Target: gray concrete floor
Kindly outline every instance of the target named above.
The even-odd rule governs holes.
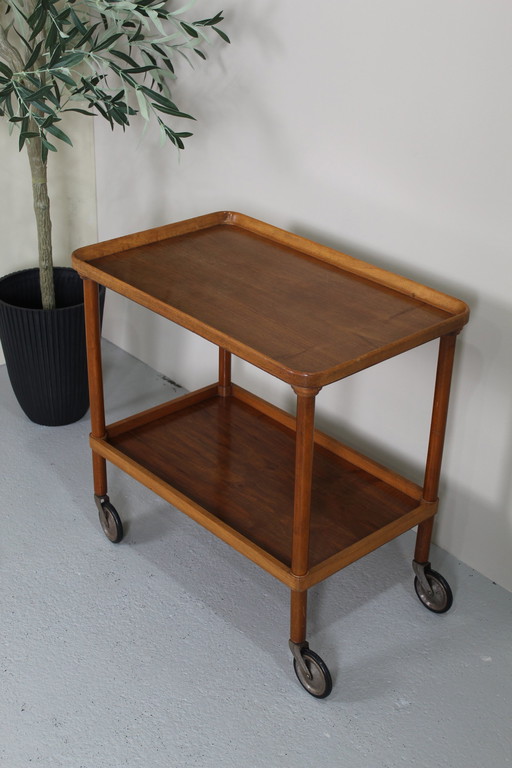
[[[7,768],[35,766],[75,768],[207,768],[245,766],[249,768],[309,768],[314,766],[358,768],[432,767],[499,768],[512,765],[512,595],[437,548],[432,551],[433,566],[444,574],[455,592],[454,608],[446,615],[433,615],[421,606],[414,593],[410,564],[415,539],[410,532],[327,580],[310,592],[309,640],[329,665],[334,679],[333,694],[318,702],[303,691],[294,675],[287,645],[289,593],[285,587],[115,468],[109,471],[109,493],[127,527],[126,539],[118,546],[110,543],[100,530],[93,500],[87,418],[71,426],[51,429],[32,425],[20,411],[9,386],[5,366],[0,368],[1,481],[0,574],[0,766]],[[110,344],[105,344],[105,382],[110,421],[173,396],[179,390],[152,370]]]

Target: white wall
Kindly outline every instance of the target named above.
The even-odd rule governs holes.
[[[69,113],[66,117],[66,124],[74,145],[73,149],[63,143],[57,153],[50,153],[48,172],[54,251],[54,260],[56,265],[70,266],[70,255],[73,249],[97,240],[93,122]],[[7,121],[0,119],[0,158],[2,173],[0,216],[0,276],[19,269],[37,266],[37,236],[33,211],[31,181],[28,159],[25,150],[18,152],[18,132],[9,136]],[[0,347],[0,364],[5,361]]]
[[[512,590],[512,397],[512,314],[510,300],[512,285],[511,159],[512,107],[510,96],[512,5],[506,0],[327,0],[315,6],[294,0],[224,1],[233,46],[212,51],[210,61],[182,74],[175,95],[180,106],[198,116],[194,136],[179,159],[171,148],[160,149],[154,136],[140,145],[133,133],[112,138],[108,129],[98,125],[96,149],[100,240],[219,209],[239,210],[424,282],[469,302],[473,317],[460,338],[445,458],[440,521],[435,535],[439,544],[490,578]],[[324,390],[318,399],[321,426],[421,481],[437,346],[428,345]],[[148,312],[111,295],[104,329],[111,339],[189,388],[215,379],[216,350]],[[292,404],[286,386],[239,363],[235,373],[238,381],[284,405]]]

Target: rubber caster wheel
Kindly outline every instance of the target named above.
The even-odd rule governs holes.
[[[321,658],[315,653],[309,649],[302,650],[302,656],[311,677],[307,677],[295,658],[293,660],[295,674],[303,687],[309,694],[319,699],[328,697],[332,690],[332,681],[330,673],[327,667]]]
[[[431,588],[430,594],[424,589],[418,577],[415,577],[414,585],[417,596],[423,605],[429,610],[435,613],[445,613],[451,608],[453,601],[453,597],[451,589],[445,578],[435,571],[429,569],[425,569],[425,576]]]
[[[119,543],[122,539],[124,534],[122,522],[114,506],[108,501],[103,501],[99,507],[99,520],[104,533],[109,540],[114,543]]]

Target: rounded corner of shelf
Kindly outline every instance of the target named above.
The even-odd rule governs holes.
[[[78,271],[78,268],[82,266],[87,260],[87,253],[89,246],[83,246],[72,251],[71,256],[71,263],[72,267]]]
[[[224,210],[219,212],[219,216],[221,216],[224,220],[224,222],[229,224],[234,223],[244,215],[236,211],[230,210]]]

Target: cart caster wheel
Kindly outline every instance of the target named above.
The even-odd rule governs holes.
[[[436,613],[445,613],[451,608],[453,601],[453,597],[451,589],[445,578],[435,571],[425,567],[424,575],[430,587],[430,591],[426,590],[417,575],[415,578],[414,585],[417,596],[423,605],[429,610]]]
[[[122,522],[115,508],[110,502],[107,497],[97,501],[100,523],[104,533],[109,540],[114,543],[119,543],[122,539],[124,534]]]
[[[327,667],[321,658],[316,653],[305,647],[301,652],[302,658],[308,671],[308,675],[296,658],[293,659],[294,669],[296,675],[300,683],[309,694],[319,699],[328,697],[332,690],[332,681],[330,673]]]

